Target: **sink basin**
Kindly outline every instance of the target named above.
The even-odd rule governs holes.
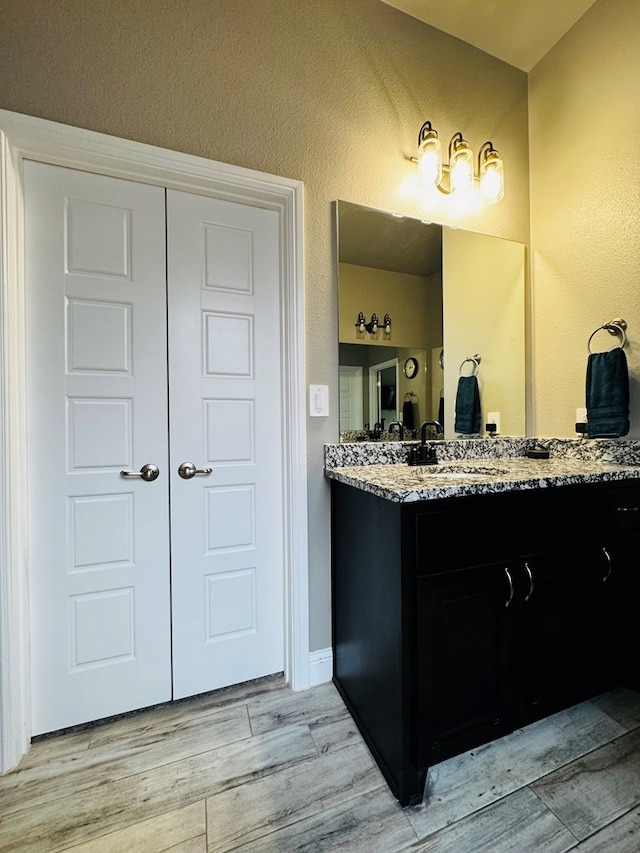
[[[424,467],[421,471],[421,475],[426,477],[435,476],[441,477],[467,479],[471,477],[488,477],[501,476],[507,474],[507,469],[497,466],[487,465],[451,464],[443,463]]]

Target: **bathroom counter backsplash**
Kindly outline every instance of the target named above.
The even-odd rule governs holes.
[[[325,473],[328,478],[341,481],[395,502],[406,502],[593,482],[640,478],[640,441],[560,439],[480,439],[435,442],[438,461],[437,465],[410,466],[405,464],[410,442],[367,442],[325,446]],[[525,454],[534,447],[549,450],[550,459],[530,459]]]

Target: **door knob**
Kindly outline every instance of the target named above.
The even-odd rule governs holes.
[[[154,481],[160,474],[159,468],[153,464],[144,464],[139,472],[120,471],[120,475],[123,477],[139,477],[148,482]]]
[[[207,475],[212,472],[212,468],[208,467],[201,469],[197,469],[195,465],[191,462],[184,462],[179,466],[178,471],[180,477],[184,479],[190,479],[197,475]]]

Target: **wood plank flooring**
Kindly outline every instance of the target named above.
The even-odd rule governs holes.
[[[273,677],[36,742],[16,770],[0,779],[0,852],[41,853],[220,853],[224,851],[390,853],[425,851],[429,853],[560,853],[638,853],[640,849],[640,694],[625,690],[613,691],[431,768],[422,805],[402,810],[393,798],[332,684],[293,694],[280,677]]]

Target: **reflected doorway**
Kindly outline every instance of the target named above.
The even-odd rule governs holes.
[[[383,428],[388,428],[389,424],[398,419],[397,399],[398,379],[398,359],[394,358],[383,362],[371,365],[369,369],[369,418],[372,429],[377,422],[381,424]]]
[[[363,368],[359,366],[341,366],[339,368],[339,399],[340,431],[348,431],[361,430],[363,426]]]

